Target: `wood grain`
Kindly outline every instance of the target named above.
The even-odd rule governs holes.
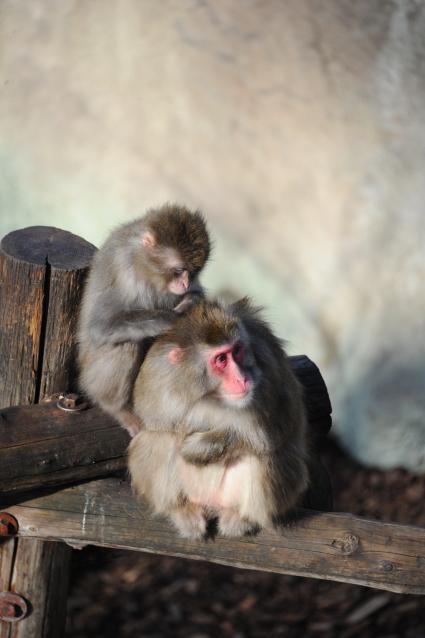
[[[83,282],[95,248],[84,240],[65,231],[49,227],[33,227],[8,233],[0,243],[0,406],[38,402],[40,396],[72,387],[73,379],[72,353],[73,349],[73,334]],[[31,612],[29,616],[13,624],[0,622],[0,638],[27,638],[31,636],[43,638],[56,638],[62,635],[66,616],[66,599],[70,554],[69,548],[59,543],[44,543],[36,540],[16,539],[2,545],[0,563],[0,589],[17,591],[30,601]],[[3,429],[7,434],[12,424],[3,418]],[[27,429],[32,427],[30,419],[26,424]]]
[[[33,406],[19,406],[0,411],[0,495],[38,488],[44,486],[56,485],[110,475],[126,468],[126,453],[130,438],[126,431],[111,418],[98,409],[94,408],[75,413],[62,411],[53,404],[40,404]]]
[[[401,593],[425,594],[425,529],[362,519],[348,514],[321,513],[303,510],[297,520],[277,531],[264,532],[255,537],[231,540],[219,538],[207,542],[189,541],[178,537],[168,522],[152,515],[144,505],[136,502],[127,481],[110,478],[88,483],[41,496],[23,499],[20,504],[7,508],[19,521],[21,536],[49,539],[63,539],[74,545],[91,544],[106,547],[122,548],[209,561],[241,568],[348,582]]]
[[[0,407],[12,405],[34,403],[36,391],[36,372],[39,366],[41,323],[45,282],[45,267],[23,263],[16,260],[7,258],[0,247]]]

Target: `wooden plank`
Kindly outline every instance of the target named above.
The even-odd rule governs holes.
[[[15,546],[17,542],[15,538],[5,540],[3,538],[0,542],[1,549],[0,554],[0,582],[3,586],[4,590],[6,591],[10,589],[10,584],[11,572],[10,567],[13,563],[15,550]],[[2,635],[1,630],[1,624],[0,627],[0,635]]]
[[[0,494],[9,493],[53,485],[57,485],[110,475],[115,472],[124,470],[126,466],[126,452],[130,438],[126,431],[111,418],[96,408],[74,413],[66,412],[51,404],[39,404],[34,406],[13,407],[0,412]]]
[[[298,520],[274,532],[263,532],[257,536],[231,540],[219,538],[207,542],[186,540],[179,537],[165,520],[152,516],[144,505],[136,502],[127,481],[110,478],[27,499],[7,509],[19,520],[21,536],[56,540],[63,539],[75,546],[89,544],[184,557],[243,568],[353,583],[401,593],[425,594],[425,529],[362,519],[348,514],[321,513],[303,510]]]
[[[33,227],[9,233],[0,243],[0,292],[1,296],[0,311],[0,406],[38,402],[42,395],[71,388],[73,370],[71,365],[73,342],[72,338],[83,281],[95,248],[84,240],[65,231],[49,227]],[[66,594],[68,579],[70,551],[65,545],[54,543],[46,544],[36,540],[17,539],[2,546],[1,554],[0,591],[15,590],[29,600],[31,613],[16,623],[0,622],[0,638],[26,638],[33,636],[44,638],[56,638],[63,634],[66,615]],[[3,419],[3,430],[14,426]],[[13,551],[7,546],[13,544]]]

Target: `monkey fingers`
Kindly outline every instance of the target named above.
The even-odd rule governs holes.
[[[193,306],[200,302],[202,300],[202,296],[199,294],[187,293],[184,297],[174,309],[174,312],[178,314],[182,314],[186,312]]]
[[[188,435],[183,442],[180,452],[184,459],[189,463],[196,465],[205,465],[217,462],[221,460],[226,452],[227,442],[225,434],[218,432],[195,432]]]

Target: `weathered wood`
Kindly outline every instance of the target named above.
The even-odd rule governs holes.
[[[45,281],[45,267],[32,264],[22,263],[13,259],[6,259],[0,248],[0,407],[12,405],[33,403],[35,399],[36,388],[35,373],[39,366],[41,321]]]
[[[232,540],[220,538],[208,542],[184,540],[175,533],[168,522],[151,515],[145,506],[136,502],[128,483],[119,479],[109,478],[65,489],[59,492],[31,498],[7,509],[19,520],[21,536],[51,539],[64,539],[74,545],[90,544],[198,559],[244,568],[347,582],[397,592],[425,594],[425,529],[362,519],[348,514],[327,514],[303,510],[299,519],[275,532],[263,532],[257,536]]]
[[[56,485],[104,476],[125,467],[125,459],[129,438],[125,431],[109,416],[95,408],[75,413],[64,412],[53,405],[40,405],[12,407],[0,411],[0,493],[14,492],[52,485]],[[323,435],[321,427],[326,416],[330,419],[330,405],[326,387],[317,367],[305,355],[292,358],[294,370],[305,386],[305,397],[313,430],[316,437]],[[328,488],[324,489],[319,480],[314,480],[316,493],[331,492]],[[316,497],[310,505],[318,501]]]
[[[10,581],[11,573],[10,566],[13,562],[16,539],[12,539],[7,540],[3,539],[0,542],[0,583],[2,587],[1,591],[6,591],[10,590]],[[0,636],[4,636],[1,630],[1,624],[0,626]]]
[[[32,611],[28,617],[17,623],[13,623],[10,636],[22,638],[45,636],[56,638],[62,634],[66,618],[66,605],[68,586],[68,568],[71,550],[64,542],[50,542],[28,539],[15,540],[16,547],[15,551],[13,576],[11,584],[11,589],[22,594],[30,604]],[[48,591],[51,586],[55,588],[54,592]]]
[[[72,387],[72,337],[83,281],[95,249],[92,245],[71,233],[48,227],[33,227],[13,232],[2,239],[0,250],[0,406],[35,403],[41,396]],[[0,590],[15,590],[30,600],[32,612],[28,617],[13,624],[0,622],[0,638],[21,638],[35,636],[42,638],[56,638],[62,634],[66,615],[66,595],[70,549],[60,544],[50,544],[22,539],[13,541],[14,551],[10,550],[11,542],[4,545],[1,553]]]
[[[22,406],[10,408],[0,411],[0,496],[6,493],[33,489],[44,486],[56,485],[110,475],[126,468],[126,452],[130,440],[128,434],[110,417],[98,409],[93,408],[79,412],[65,412],[54,405],[46,404],[39,404],[34,406]]]
[[[51,227],[35,226],[9,233],[2,240],[0,246],[0,354],[0,407],[13,405],[34,403],[44,396],[72,387],[74,367],[71,362],[73,339],[81,290],[95,247],[72,233]]]

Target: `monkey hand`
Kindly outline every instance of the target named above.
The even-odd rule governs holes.
[[[193,306],[200,302],[202,299],[201,295],[197,293],[187,293],[184,297],[182,301],[174,308],[174,312],[178,314],[182,314],[186,312]]]
[[[223,457],[226,451],[227,446],[224,434],[217,432],[196,432],[187,435],[182,444],[180,451],[184,459],[189,463],[196,465],[205,465],[220,461]]]

